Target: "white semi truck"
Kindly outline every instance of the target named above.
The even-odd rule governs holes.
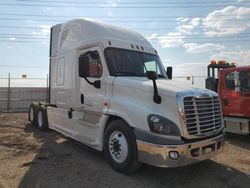
[[[75,19],[62,24],[55,25],[51,29],[50,62],[50,98],[49,103],[32,103],[29,112],[29,120],[41,130],[52,129],[104,153],[105,157],[112,167],[119,172],[128,173],[137,169],[142,162],[159,167],[177,167],[190,164],[210,158],[222,151],[224,140],[223,125],[221,109],[219,98],[215,92],[205,89],[191,88],[172,80],[172,69],[168,68],[166,72],[156,51],[148,41],[138,33],[101,22],[85,19]]]

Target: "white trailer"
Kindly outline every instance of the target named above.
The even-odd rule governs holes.
[[[186,165],[210,158],[222,151],[224,140],[223,125],[220,102],[217,94],[207,89],[191,88],[171,79],[172,75],[172,68],[165,71],[157,52],[147,40],[138,33],[101,22],[85,19],[74,19],[63,24],[55,25],[51,29],[50,66],[50,104],[32,103],[29,112],[29,120],[41,130],[53,129],[63,134],[104,153],[107,160],[114,169],[127,174],[137,169],[141,163],[145,163],[160,167],[177,167]]]

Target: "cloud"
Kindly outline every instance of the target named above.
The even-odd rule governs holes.
[[[189,20],[189,18],[182,17],[178,17],[180,18],[177,18],[177,20],[179,23],[184,22],[190,21]]]
[[[37,26],[42,28],[37,32],[33,32],[31,33],[35,36],[38,36],[42,38],[48,38],[50,33],[50,30],[51,26],[49,25],[39,25]]]
[[[184,35],[193,34],[190,32],[200,25],[201,21],[201,18],[198,18],[196,17],[191,19],[189,18],[177,18],[177,20],[179,24],[180,25],[176,28],[178,32],[182,33]]]
[[[49,41],[48,39],[50,38],[49,33],[50,35],[50,30],[51,26],[49,25],[38,25],[36,26],[41,28],[41,29],[37,31],[33,31],[32,34],[35,37],[37,37],[37,39],[40,39],[42,44],[47,45],[48,45]]]
[[[201,21],[201,19],[196,17],[191,19],[190,18],[180,17],[181,18],[177,18],[177,23],[178,25],[175,32],[170,32],[165,35],[159,36],[157,38],[162,48],[171,48],[178,47],[182,46],[185,42],[184,39],[188,37],[188,35],[192,34],[192,30],[199,25],[200,25]]]
[[[8,39],[12,41],[16,40],[16,37],[12,37],[10,38]]]
[[[164,48],[170,48],[177,47],[181,46],[184,42],[184,40],[182,39],[186,38],[182,33],[178,32],[171,32],[166,35],[165,35],[158,37],[159,42],[163,49]]]
[[[207,17],[203,19],[202,23],[205,28],[205,35],[213,36],[216,35],[231,35],[238,34],[250,28],[250,21],[249,23],[250,15],[250,8],[242,7],[229,6],[225,8],[220,10],[216,10],[209,14],[208,15]]]
[[[170,32],[165,35],[152,35],[147,39],[152,40],[157,40],[160,44],[162,48],[173,48],[183,46],[186,50],[186,51],[190,53],[217,52],[225,49],[225,46],[221,44],[205,43],[206,44],[185,43],[188,38],[192,35],[196,34],[202,37],[208,37],[228,35],[233,35],[238,34],[250,28],[250,8],[246,7],[228,6],[220,10],[216,10],[208,14],[205,18],[201,18],[195,17],[194,18],[182,17],[177,18],[176,22],[178,24],[174,32]],[[203,30],[200,29],[203,27]]]
[[[234,62],[238,64],[239,65],[249,65],[250,63],[250,50],[237,50],[239,51],[235,50],[237,51],[223,51],[219,53],[213,54],[211,57],[212,60],[225,60],[230,62]]]
[[[31,20],[26,20],[27,25],[33,27],[37,27],[41,29],[32,32],[33,37],[34,36],[38,36],[42,38],[48,38],[50,33],[50,28],[53,26],[49,25],[40,25],[36,23],[38,22]]]
[[[40,25],[41,29],[42,27],[41,32],[44,34],[49,34],[50,32],[50,30],[51,26],[49,25]]]
[[[221,44],[205,43],[205,44],[189,43],[185,43],[187,44],[183,44],[183,46],[186,50],[187,52],[192,54],[201,53],[211,53],[221,51],[225,49],[225,46]]]
[[[158,39],[158,34],[156,33],[154,33],[150,35],[145,37],[147,40],[153,40]]]

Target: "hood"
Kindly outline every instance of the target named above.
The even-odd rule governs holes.
[[[158,91],[160,96],[175,97],[178,92],[193,93],[194,91],[197,92],[211,92],[210,90],[202,88],[191,86],[179,81],[160,78],[156,80]],[[130,88],[134,90],[141,90],[147,92],[153,92],[153,82],[147,78],[145,77],[116,77],[115,80],[115,84],[118,84],[123,87]]]

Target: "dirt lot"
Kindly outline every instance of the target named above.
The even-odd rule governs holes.
[[[212,159],[193,165],[185,167],[172,169],[165,169],[152,167],[144,164],[140,170],[130,175],[123,175],[112,170],[103,157],[102,153],[96,152],[70,139],[64,137],[60,134],[53,131],[46,132],[46,133],[38,131],[27,122],[26,114],[0,114],[0,188],[31,187],[29,188],[47,187],[75,187],[156,187],[238,187],[250,187],[250,137],[230,134],[226,136],[226,145],[223,153]]]

